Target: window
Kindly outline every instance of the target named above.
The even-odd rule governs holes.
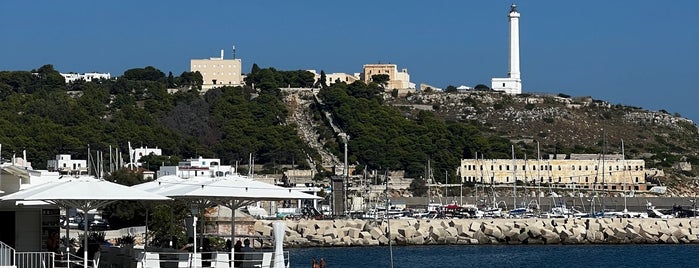
[[[505,87],[505,83],[504,84],[503,82],[502,87]]]

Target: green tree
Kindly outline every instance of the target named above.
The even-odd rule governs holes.
[[[321,70],[319,79],[316,86],[319,87],[323,88],[327,87],[327,83],[326,82],[327,78],[325,73],[324,70]]]
[[[137,68],[126,70],[123,75],[123,78],[131,80],[142,81],[161,81],[165,78],[165,74],[161,71],[151,66],[148,66],[144,68]]]
[[[390,80],[390,76],[386,74],[377,74],[371,76],[371,81],[381,85],[382,88],[385,88]]]
[[[167,87],[170,88],[174,88],[176,86],[175,81],[174,74],[173,76],[172,72],[169,72],[167,78]]]
[[[491,89],[487,85],[481,84],[476,85],[474,88],[474,89],[478,91],[490,91]]]
[[[446,93],[457,93],[458,91],[458,90],[455,86],[451,85],[449,85],[449,87],[448,85],[444,91]]]

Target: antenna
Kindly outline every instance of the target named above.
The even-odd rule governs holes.
[[[232,47],[233,55],[233,59],[236,59],[236,48],[234,44]]]

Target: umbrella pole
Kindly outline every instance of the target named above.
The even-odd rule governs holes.
[[[235,212],[236,210],[234,206],[231,207],[232,212],[231,223],[231,258],[230,258],[232,262],[231,263],[231,267],[233,267],[235,259],[234,251],[235,239]]]
[[[149,210],[150,209],[146,208],[145,223],[145,231],[144,252],[147,252],[148,242],[148,230],[149,224],[148,226],[149,220]]]
[[[192,265],[196,264],[197,244],[197,215],[195,215],[199,213],[193,213],[193,250],[192,261]]]
[[[88,208],[83,208],[84,214],[85,212],[84,221],[84,242],[83,249],[84,263],[83,267],[86,268],[88,267],[88,226],[89,224],[87,220],[87,214],[89,210]]]
[[[66,210],[66,216],[65,220],[66,224],[66,253],[67,266],[70,267],[70,250],[71,246],[70,237],[70,227],[69,208],[65,208]]]

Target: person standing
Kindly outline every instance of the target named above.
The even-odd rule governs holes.
[[[242,255],[242,244],[240,240],[238,240],[235,244],[233,248],[234,254],[234,259],[235,259],[234,263],[234,267],[240,267],[241,265],[243,256]]]
[[[51,252],[58,253],[59,251],[59,236],[57,232],[51,232],[51,233],[47,239],[46,246],[48,251]]]

